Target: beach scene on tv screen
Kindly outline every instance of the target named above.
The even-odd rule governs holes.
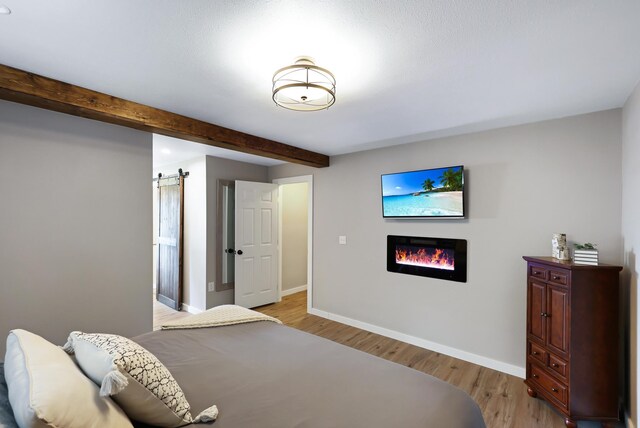
[[[382,175],[383,211],[385,217],[452,217],[463,217],[463,171],[462,166]]]

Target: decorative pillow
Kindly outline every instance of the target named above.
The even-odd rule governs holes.
[[[192,423],[211,422],[216,419],[218,412],[216,405],[209,407],[194,419],[191,415],[189,405],[182,390],[166,367],[151,353],[136,343],[122,336],[107,334],[93,334],[78,332],[72,332],[67,343],[63,349],[70,353],[74,352],[78,363],[87,376],[101,386],[100,394],[104,396],[111,395],[131,419],[159,427],[178,427]]]
[[[131,422],[118,406],[109,398],[100,396],[98,387],[82,373],[73,360],[58,347],[39,336],[24,330],[12,330],[7,339],[7,347],[4,364],[4,372],[8,388],[9,400],[13,409],[15,420],[20,428],[66,427],[64,428],[112,427],[117,428],[132,427]]]

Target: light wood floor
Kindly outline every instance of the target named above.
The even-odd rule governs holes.
[[[402,342],[319,317],[306,313],[306,292],[300,292],[283,298],[282,302],[255,308],[260,312],[278,318],[286,325],[307,332],[415,369],[439,378],[466,391],[480,406],[488,428],[503,428],[507,427],[520,428],[561,428],[565,427],[562,417],[542,401],[528,396],[522,379]],[[159,303],[154,301],[154,329],[164,322],[190,316],[185,312],[176,312]],[[597,426],[592,424],[584,425],[581,422],[580,427]]]

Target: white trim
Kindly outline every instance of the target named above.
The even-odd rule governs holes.
[[[455,348],[433,342],[381,327],[371,324],[328,312],[312,308],[309,312],[310,314],[345,324],[387,337],[394,339],[453,357],[524,379],[526,374],[524,367],[517,366],[475,354]]]
[[[635,428],[633,421],[629,412],[625,412],[626,419],[626,423],[628,428]]]
[[[182,303],[182,310],[187,312],[191,314],[198,314],[204,312],[204,310],[196,308],[192,306],[185,304],[187,303]]]
[[[278,184],[278,269],[277,302],[281,301],[283,296],[282,293],[282,280],[283,262],[282,245],[283,237],[282,239],[283,223],[283,192],[282,185],[274,182],[274,184]]]
[[[299,183],[308,183],[308,234],[307,265],[307,313],[313,310],[313,225],[313,175],[304,175],[306,176],[289,177],[285,178],[273,179],[272,182],[279,185]],[[279,295],[283,297],[282,290],[282,248],[280,244],[281,240],[282,222],[282,209],[279,209],[279,257],[280,266],[279,271],[278,287]],[[279,196],[279,204],[281,204],[281,199]]]
[[[300,286],[285,290],[282,290],[281,295],[282,297],[286,296],[300,292],[307,290],[307,284]]]

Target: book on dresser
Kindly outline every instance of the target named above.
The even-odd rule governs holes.
[[[599,265],[598,254],[598,250],[580,250],[576,249],[574,252],[574,260],[573,258],[574,263],[580,264]]]
[[[577,420],[595,420],[607,424],[613,424],[619,420],[620,405],[619,364],[619,273],[623,267],[603,264],[590,265],[558,260],[550,257],[525,257],[527,264],[527,311],[526,378],[527,392],[531,397],[544,399],[564,416],[566,427],[576,427]]]

